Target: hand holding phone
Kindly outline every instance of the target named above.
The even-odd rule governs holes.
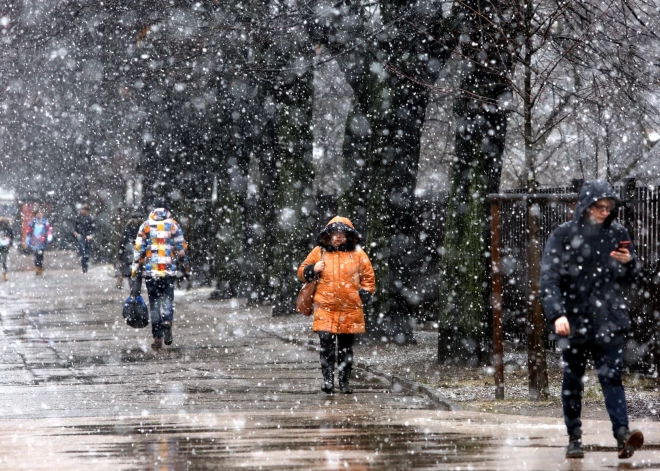
[[[623,241],[619,241],[616,250],[621,251],[623,251],[620,249],[628,249],[631,243],[631,241],[627,240]]]

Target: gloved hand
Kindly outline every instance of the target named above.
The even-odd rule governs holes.
[[[133,276],[130,280],[130,286],[131,292],[130,296],[134,298],[140,295],[141,289],[141,278],[133,278]]]
[[[363,289],[359,289],[358,293],[363,304],[364,305],[369,305],[372,299],[372,294],[368,291]]]

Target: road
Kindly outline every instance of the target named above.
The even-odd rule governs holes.
[[[37,278],[29,271],[12,272],[9,283],[0,284],[0,470],[131,470],[256,469],[443,470],[557,470],[660,469],[660,423],[641,422],[648,445],[630,460],[618,461],[608,421],[585,421],[586,459],[569,462],[563,458],[566,436],[560,419],[442,410],[423,396],[391,391],[389,383],[364,371],[356,371],[355,394],[330,396],[321,393],[318,355],[304,346],[284,342],[267,331],[271,318],[266,307],[247,307],[241,300],[208,301],[209,289],[176,290],[175,343],[159,352],[150,350],[150,328],[134,330],[124,324],[119,311],[128,290],[116,291],[108,266],[94,266],[86,276],[75,267],[75,256],[51,253],[44,278]]]

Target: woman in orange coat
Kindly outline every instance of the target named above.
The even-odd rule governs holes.
[[[340,391],[347,394],[352,393],[349,383],[353,360],[353,352],[352,347],[356,334],[365,333],[365,324],[362,304],[368,302],[375,290],[375,276],[370,260],[364,251],[359,247],[360,236],[349,219],[337,216],[330,221],[317,238],[317,246],[310,253],[298,269],[298,276],[304,283],[318,277],[318,281],[314,297],[313,331],[318,332],[321,346],[320,358],[323,376],[322,390],[331,395],[334,391],[334,378],[335,350],[338,346],[338,370]]]

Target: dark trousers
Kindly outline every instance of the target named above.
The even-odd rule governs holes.
[[[628,427],[628,418],[625,393],[622,383],[622,377],[621,373],[623,357],[624,338],[619,335],[611,338],[610,342],[602,345],[591,340],[579,345],[570,345],[563,349],[564,373],[562,388],[562,399],[564,418],[569,436],[573,433],[576,428],[581,427],[581,408],[584,385],[583,380],[588,356],[592,357],[605,400],[605,405],[609,415],[614,433],[621,427]]]
[[[150,278],[146,279],[146,286],[148,295],[153,338],[163,338],[163,321],[168,321],[172,324],[174,312],[173,300],[174,296],[174,283],[175,277],[166,277],[162,278]]]
[[[0,262],[2,266],[2,273],[6,273],[8,269],[7,264],[8,251],[3,249],[0,249]]]
[[[345,370],[351,372],[353,361],[353,345],[355,338],[355,334],[332,334],[328,332],[318,332],[321,347],[320,356],[321,368],[330,367],[334,368],[336,358],[339,371]],[[337,356],[334,354],[337,348]]]
[[[78,250],[80,258],[82,270],[86,273],[88,269],[88,263],[91,252],[92,241],[87,240],[79,240],[78,243]]]
[[[44,255],[44,251],[40,249],[35,249],[34,254],[34,266],[37,268],[43,268]]]

